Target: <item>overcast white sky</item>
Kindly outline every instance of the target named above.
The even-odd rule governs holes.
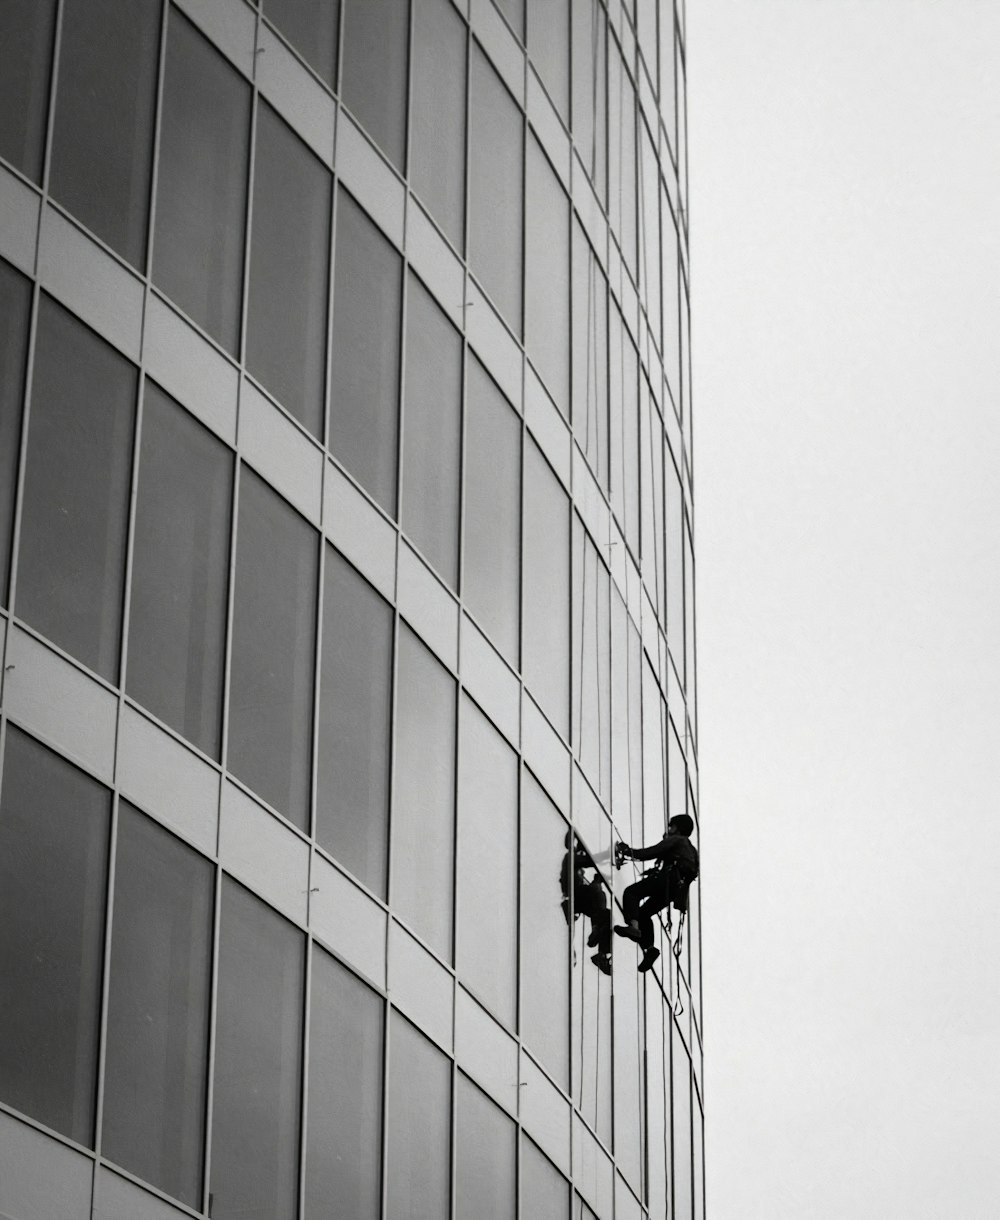
[[[688,0],[695,415],[709,1220],[995,1220],[1000,1214],[1000,256],[1000,4],[995,0]]]

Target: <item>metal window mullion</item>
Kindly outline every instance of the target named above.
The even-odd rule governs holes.
[[[311,1028],[311,1003],[313,964],[313,940],[309,931],[302,931],[305,958],[303,978],[301,1030],[302,1036],[300,1105],[299,1110],[297,1196],[296,1214],[300,1220],[305,1219],[306,1157],[308,1129],[307,1123],[309,1096]],[[314,853],[310,849],[310,861]]]
[[[54,22],[48,103],[45,130],[40,188],[42,192],[42,213],[49,196],[49,189],[54,141],[58,78],[62,44],[62,34],[66,0],[58,0]]]
[[[113,912],[117,855],[117,845],[119,806],[120,799],[117,792],[111,792],[111,812],[108,845],[108,862],[104,911],[105,921],[102,952],[102,976],[100,1006],[98,1016],[98,1049],[96,1079],[96,1094],[93,1113],[94,1120],[92,1201],[96,1203],[98,1190],[99,1170],[102,1159],[102,1133],[105,1087],[107,1027],[110,987]]]
[[[215,876],[210,964],[210,979],[208,1029],[208,1042],[206,1060],[206,1090],[204,1108],[204,1151],[201,1207],[210,1215],[212,1202],[211,1185],[211,1164],[213,1135],[215,1068],[217,1037],[221,934],[221,900],[223,880],[221,865],[216,861],[214,866]]]

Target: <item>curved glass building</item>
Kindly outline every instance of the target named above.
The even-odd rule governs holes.
[[[660,961],[640,975],[635,944],[616,939],[612,966],[601,960],[599,909],[636,877],[608,863],[613,842],[654,843],[674,813],[698,814],[683,11],[665,0],[4,0],[0,17],[0,1215],[11,1220],[592,1220],[700,1220],[704,1213],[698,885],[682,943],[659,927]]]

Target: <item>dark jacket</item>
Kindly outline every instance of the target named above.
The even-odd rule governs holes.
[[[633,849],[632,858],[639,861],[655,861],[653,872],[662,876],[664,884],[668,887],[671,904],[679,911],[687,911],[689,886],[699,875],[699,858],[697,849],[688,836],[668,833],[657,843],[649,847]]]

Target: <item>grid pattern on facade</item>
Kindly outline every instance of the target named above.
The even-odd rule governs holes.
[[[676,812],[698,816],[682,14],[662,0],[490,1],[11,0],[0,20],[12,70],[0,74],[0,970],[0,1212],[102,1217],[496,1217],[703,1218],[699,889],[676,968],[665,929],[657,969],[637,976],[633,946],[616,944],[612,978],[592,966],[587,924],[566,889],[575,850],[597,860],[616,898],[630,878],[603,865],[615,839],[652,842]]]

